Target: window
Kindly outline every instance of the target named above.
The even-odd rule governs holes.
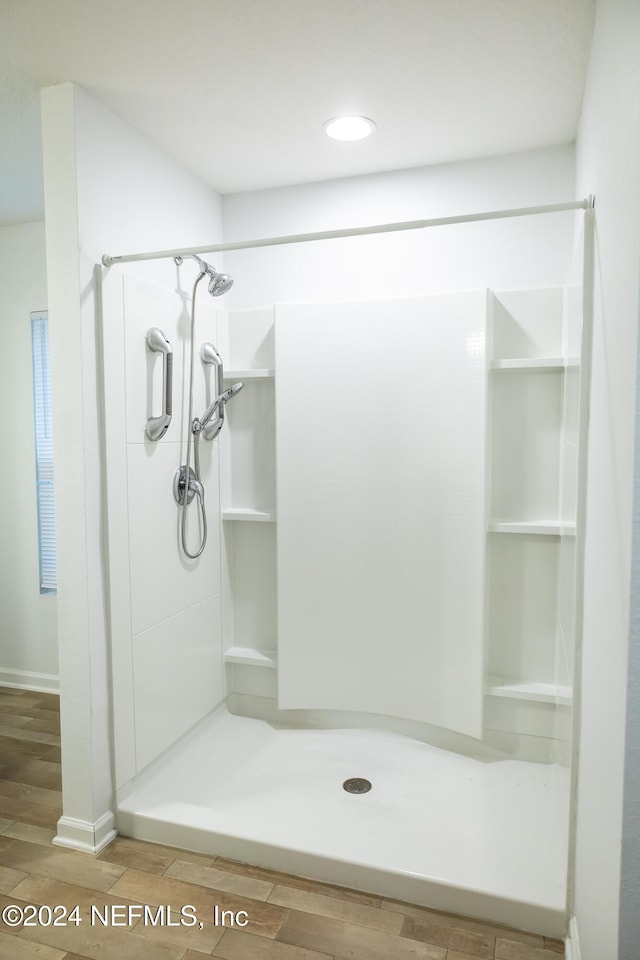
[[[34,404],[37,501],[39,548],[40,593],[56,593],[56,546],[52,424],[48,327],[48,317],[46,312],[33,312],[31,316]]]

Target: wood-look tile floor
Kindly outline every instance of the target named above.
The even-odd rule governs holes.
[[[363,893],[206,855],[119,837],[97,857],[50,845],[61,810],[58,701],[55,695],[0,688],[0,908],[17,905],[34,924],[12,927],[0,919],[0,960],[201,960],[204,955],[226,960],[497,960],[556,960],[565,953],[562,942]],[[77,924],[65,917],[77,905]]]

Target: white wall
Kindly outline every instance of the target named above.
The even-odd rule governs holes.
[[[633,460],[640,247],[640,9],[637,0],[599,0],[577,148],[577,191],[596,195],[596,280],[587,511],[581,731],[580,735],[574,903],[582,960],[613,958],[636,960],[640,941],[637,878],[630,888],[625,875],[621,910],[621,845],[631,840],[636,850],[635,870],[639,868],[637,829],[628,837],[622,809],[625,754],[625,704],[630,722],[637,724],[640,708],[637,656],[632,662],[627,703],[627,662],[629,623]],[[633,596],[634,617],[639,605],[636,586]],[[637,743],[629,742],[630,758],[637,750]],[[629,892],[636,903],[625,900]]]
[[[507,220],[227,253],[225,264],[236,282],[224,305],[241,308],[280,302],[332,301],[412,296],[489,286],[495,289],[514,287],[563,284],[568,279],[574,214],[566,213]],[[574,198],[574,153],[571,145],[479,160],[321,183],[232,195],[224,198],[224,242],[400,221],[404,221],[566,201]]]
[[[93,270],[104,252],[113,254],[216,242],[220,235],[220,198],[176,165],[157,148],[84,91],[70,83],[44,89],[42,99],[46,222],[50,318],[55,331],[52,347],[55,453],[58,489],[59,573],[58,611],[63,751],[63,815],[58,832],[63,842],[94,849],[109,838],[112,825],[111,810],[113,788],[110,761],[110,705],[106,618],[105,541],[101,406],[101,371],[97,334],[97,303]],[[166,265],[132,267],[134,276],[165,278]]]
[[[31,223],[0,228],[0,327],[2,334],[2,350],[0,354],[0,409],[4,412],[2,434],[5,454],[0,479],[0,492],[2,536],[0,540],[0,607],[3,623],[0,650],[0,682],[56,689],[58,671],[56,605],[56,595],[40,595],[39,574],[30,312],[47,308],[45,238],[44,223]]]

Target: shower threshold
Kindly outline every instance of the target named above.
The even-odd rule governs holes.
[[[557,766],[505,759],[491,762],[461,756],[399,734],[377,730],[277,728],[261,720],[232,715],[223,706],[143,772],[118,798],[117,826],[120,834],[208,853],[487,920],[553,936],[565,935],[569,772]],[[347,793],[342,783],[353,778],[371,781],[370,791]]]

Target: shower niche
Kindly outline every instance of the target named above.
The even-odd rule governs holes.
[[[220,481],[223,565],[223,625],[228,692],[251,689],[263,696],[260,680],[264,675],[261,668],[255,677],[252,667],[272,669],[276,667],[277,630],[276,617],[276,534],[274,349],[273,308],[218,313],[218,341],[227,359],[224,379],[244,381],[245,389],[237,398],[236,408],[228,413],[229,430],[220,437]]]
[[[580,392],[581,290],[578,286],[477,292],[486,298],[486,342],[468,342],[467,349],[481,356],[485,419],[480,421],[483,430],[482,529],[455,533],[477,543],[483,559],[477,571],[482,580],[483,613],[474,642],[482,655],[477,680],[482,728],[474,734],[479,752],[485,749],[523,759],[566,762],[568,757],[575,630],[577,548],[576,519]],[[223,596],[223,626],[228,702],[235,713],[286,721],[287,712],[278,711],[276,404],[278,377],[274,347],[278,307],[218,313],[218,345],[228,359],[224,376],[247,384],[228,413],[229,432],[220,439]],[[380,402],[394,404],[393,381],[422,376],[418,361],[408,353],[405,360],[380,371]],[[469,750],[469,740],[430,725],[423,735],[453,749]],[[460,669],[456,696],[470,696],[471,675]],[[375,530],[381,516],[371,511],[369,551],[375,548]],[[306,494],[310,514],[317,508],[313,489]],[[337,388],[337,380],[325,371],[326,389]],[[395,411],[399,430],[403,430],[402,408]],[[290,714],[304,720],[299,707]],[[404,652],[398,644],[398,667]],[[409,732],[421,736],[416,723]],[[315,350],[312,336],[307,350]]]
[[[488,366],[491,439],[487,452],[490,478],[487,532],[487,594],[485,738],[509,750],[515,744],[526,758],[568,762],[576,620],[578,461],[582,319],[582,290],[576,286],[527,290],[497,291],[492,294],[492,350]]]

